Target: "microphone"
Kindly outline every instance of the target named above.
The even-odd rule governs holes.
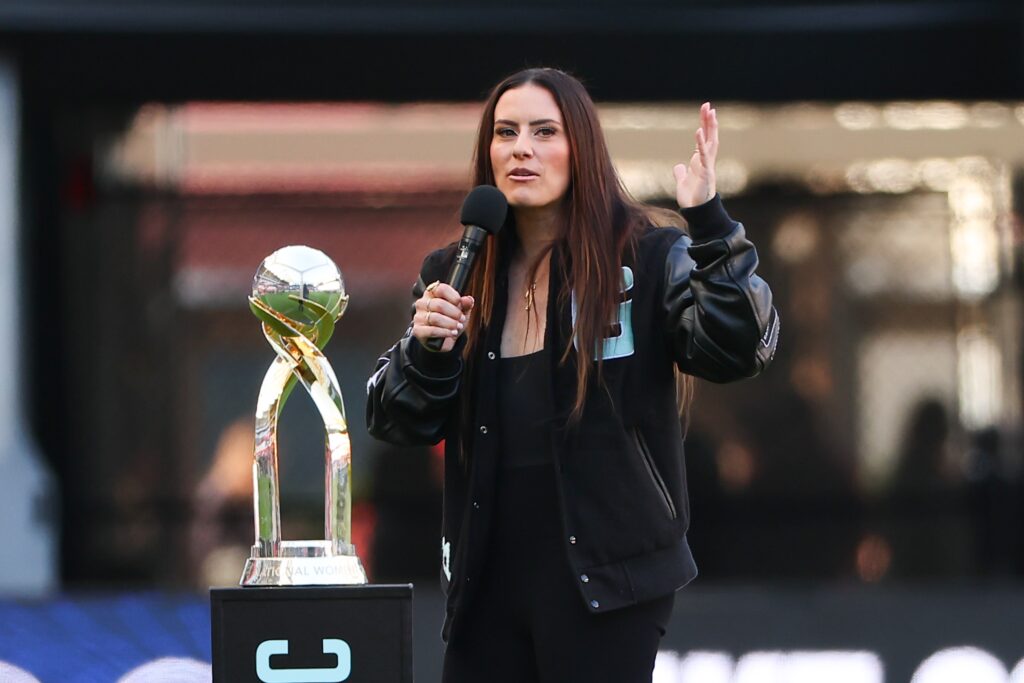
[[[506,198],[495,186],[481,185],[474,188],[467,196],[462,205],[460,221],[465,227],[464,232],[456,253],[456,257],[445,282],[461,293],[468,281],[478,253],[488,236],[498,233],[505,221],[508,206]],[[433,337],[427,340],[426,347],[432,351],[440,351],[445,339],[440,337]]]

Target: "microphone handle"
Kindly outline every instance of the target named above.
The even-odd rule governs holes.
[[[489,234],[486,230],[478,226],[466,225],[463,236],[459,244],[454,263],[445,282],[461,294],[469,279],[478,252]],[[428,350],[437,352],[441,351],[445,337],[433,337],[428,339],[425,345]]]

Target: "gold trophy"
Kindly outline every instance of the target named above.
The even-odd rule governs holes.
[[[261,320],[264,335],[277,355],[265,376],[260,389],[255,417],[254,484],[255,542],[239,583],[244,586],[347,585],[367,583],[366,574],[351,542],[351,448],[341,391],[335,373],[322,351],[349,301],[339,268],[323,252],[304,246],[287,246],[265,258],[255,274],[249,308]],[[285,541],[281,536],[277,441],[277,425],[281,409],[298,381],[312,399],[325,425],[325,540]]]

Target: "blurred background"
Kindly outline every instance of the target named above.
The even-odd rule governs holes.
[[[1024,2],[995,0],[797,1],[525,1],[510,6],[444,1],[171,0],[0,2],[0,274],[7,322],[0,329],[0,658],[45,681],[114,680],[135,666],[166,655],[209,662],[207,586],[236,584],[253,535],[251,499],[252,420],[259,383],[273,356],[245,302],[252,276],[263,257],[285,244],[308,244],[331,255],[343,272],[352,301],[326,351],[345,391],[354,452],[355,542],[374,582],[416,582],[416,669],[420,680],[436,680],[441,655],[438,577],[441,463],[438,449],[397,450],[366,436],[363,386],[377,359],[408,325],[410,290],[424,254],[455,239],[481,101],[492,84],[523,66],[554,65],[581,76],[595,98],[619,173],[637,199],[672,207],[672,165],[690,153],[700,101],[713,101],[721,123],[719,190],[756,244],[784,324],[775,363],[757,380],[723,387],[699,382],[686,436],[693,547],[702,576],[680,595],[654,680],[710,683],[1024,681],[1024,469],[1024,300]],[[313,404],[301,396],[286,408],[280,440],[283,522],[287,538],[322,537],[322,434]],[[63,633],[68,655],[55,661],[40,633]],[[113,649],[96,653],[97,633]]]

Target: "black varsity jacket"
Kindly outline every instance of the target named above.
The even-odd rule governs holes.
[[[565,552],[576,574],[578,591],[588,611],[603,612],[669,594],[695,578],[697,570],[686,539],[689,515],[681,429],[677,409],[673,366],[709,381],[726,382],[758,374],[772,360],[779,334],[779,321],[768,285],[754,273],[759,259],[741,224],[729,218],[718,196],[700,206],[682,210],[691,234],[672,228],[652,228],[641,235],[636,248],[623,256],[622,302],[600,350],[604,358],[603,384],[591,383],[581,420],[571,425],[567,419],[575,399],[575,355],[564,365],[558,364],[573,329],[573,304],[559,305],[559,249],[552,254],[545,346],[552,350],[550,398],[556,414],[553,443]],[[433,444],[446,439],[441,581],[447,596],[447,613],[442,635],[446,639],[472,595],[482,567],[498,475],[497,361],[506,311],[505,297],[498,295],[491,324],[482,334],[472,380],[463,377],[462,338],[451,353],[430,353],[411,334],[411,329],[381,358],[367,384],[369,433],[377,438],[401,445]],[[426,283],[446,277],[456,246],[429,253],[412,293],[420,298]],[[461,425],[460,391],[473,391],[469,425]],[[469,458],[460,459],[461,438],[470,434]],[[507,273],[499,273],[498,293],[507,291]]]

